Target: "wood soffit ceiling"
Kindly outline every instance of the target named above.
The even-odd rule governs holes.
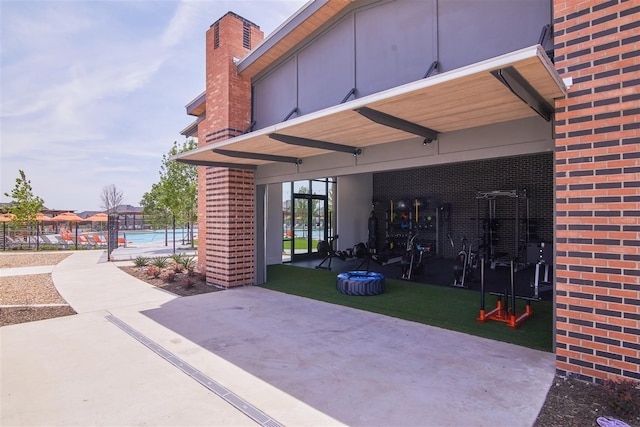
[[[300,24],[296,26],[253,61],[245,68],[240,71],[241,75],[252,78],[267,67],[283,57],[285,54],[334,17],[347,6],[353,2],[353,0],[328,0],[325,4],[320,7]],[[260,45],[254,50],[259,51]]]
[[[267,160],[230,157],[212,152],[213,148],[242,152],[294,157],[301,159],[329,153],[324,149],[289,145],[271,138],[268,134],[275,133],[323,141],[365,149],[370,146],[404,140],[416,135],[374,122],[354,110],[358,108],[367,107],[443,133],[531,117],[539,117],[537,113],[496,78],[490,71],[513,67],[553,109],[555,99],[563,97],[566,91],[564,84],[541,47],[538,45],[417,81],[299,117],[253,132],[191,151],[175,157],[174,159],[198,164],[221,163],[260,165],[272,162]]]

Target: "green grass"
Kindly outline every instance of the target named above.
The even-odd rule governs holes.
[[[284,265],[271,265],[267,271],[267,282],[264,287],[272,290],[354,308],[451,330],[549,352],[552,352],[552,329],[553,307],[551,302],[532,302],[533,315],[516,329],[509,328],[505,323],[493,321],[483,323],[476,320],[480,306],[480,292],[457,288],[427,285],[413,282],[386,279],[385,293],[374,296],[351,296],[342,294],[336,290],[336,272]],[[486,303],[486,312],[495,307],[496,298],[487,294]],[[524,301],[518,300],[517,313],[524,313]]]
[[[306,238],[297,238],[299,239],[295,239],[295,249],[298,250],[307,250],[307,248],[308,242]],[[283,242],[283,246],[284,250],[288,250],[289,252],[291,249],[291,241],[289,240],[290,241],[285,241]],[[316,240],[312,240],[312,248],[316,248],[317,246],[318,241]]]

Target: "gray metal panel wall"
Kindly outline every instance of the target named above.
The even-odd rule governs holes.
[[[439,51],[440,61],[444,70],[451,70],[528,46],[537,44],[543,27],[551,22],[551,2],[547,0],[484,0],[480,1],[458,0],[440,0],[438,5],[439,35]]]
[[[395,0],[372,3],[368,1],[359,3],[299,47],[297,51],[254,80],[254,118],[258,129],[280,122],[297,105],[302,115],[338,104],[353,86],[357,89],[357,98],[421,79],[433,61],[439,59],[440,65],[439,72],[448,71],[538,43],[542,27],[551,22],[551,0]]]
[[[320,38],[298,54],[299,107],[302,115],[338,104],[349,92],[355,86],[354,73],[354,62],[353,19],[347,17]]]
[[[356,77],[358,96],[364,96],[422,78],[432,62],[436,59],[435,31],[436,27],[436,0],[422,0],[418,1],[398,1],[355,11]]]
[[[266,127],[283,121],[283,120],[297,104],[297,57],[294,56],[278,67],[278,68],[261,80],[259,85],[254,85],[253,98],[253,118],[256,122],[254,130]]]

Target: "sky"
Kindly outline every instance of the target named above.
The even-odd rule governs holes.
[[[103,188],[113,184],[123,192],[123,203],[139,207],[142,195],[158,182],[162,158],[171,148],[175,140],[181,145],[186,139],[179,133],[196,119],[186,114],[185,105],[205,90],[205,34],[211,24],[230,11],[256,23],[267,36],[305,4],[307,0],[0,0],[0,201],[7,203],[22,169],[33,187],[33,193],[43,199],[47,208],[74,211],[101,210],[100,194]]]

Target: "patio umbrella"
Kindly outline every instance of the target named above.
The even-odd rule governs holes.
[[[52,221],[52,217],[46,215],[42,213],[38,213],[36,216],[36,221],[41,222],[45,222]]]
[[[49,222],[53,219],[52,218],[42,213],[38,213],[36,216],[36,222]],[[37,235],[36,244],[36,249],[38,250],[39,249],[40,237],[39,239],[40,233],[40,225],[36,223],[36,237]]]
[[[6,250],[6,223],[11,221],[15,219],[15,215],[13,214],[7,213],[9,214],[4,214],[0,215],[0,222],[2,222],[3,226],[3,250]]]
[[[78,244],[78,222],[83,222],[86,220],[73,213],[69,212],[65,212],[58,215],[50,219],[50,221],[61,222],[76,222],[75,233],[75,247],[77,250]]]
[[[98,213],[88,217],[83,221],[102,222],[108,222],[108,215],[104,213]]]

